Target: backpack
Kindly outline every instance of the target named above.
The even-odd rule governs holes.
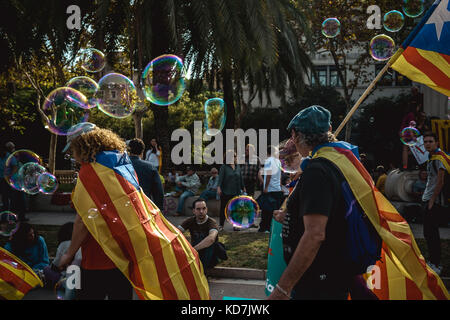
[[[382,239],[377,232],[368,218],[363,212],[359,204],[355,198],[346,180],[341,184],[347,210],[345,218],[347,222],[347,244],[348,258],[350,259],[353,270],[349,270],[356,275],[366,273],[369,266],[375,265],[377,261],[381,259]]]

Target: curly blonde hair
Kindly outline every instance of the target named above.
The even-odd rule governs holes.
[[[110,130],[106,129],[96,128],[75,138],[71,143],[71,150],[79,155],[82,162],[95,162],[97,154],[104,151],[115,151],[124,152],[126,149],[126,143],[116,134]]]

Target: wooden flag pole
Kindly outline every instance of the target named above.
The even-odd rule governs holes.
[[[364,92],[350,111],[346,116],[335,132],[334,134],[337,138],[338,135],[345,126],[348,121],[360,105],[365,99],[376,84],[381,78],[391,65],[392,63],[391,64],[392,59],[391,59],[378,74],[369,86]]]

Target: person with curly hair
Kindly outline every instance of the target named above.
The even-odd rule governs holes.
[[[78,211],[75,219],[73,229],[71,243],[65,254],[59,259],[59,269],[64,270],[66,266],[72,262],[79,248],[81,248],[82,257],[81,264],[81,289],[79,293],[78,299],[83,300],[104,300],[107,295],[109,300],[132,300],[132,288],[128,280],[108,256],[87,228]],[[110,130],[99,128],[94,124],[86,122],[77,125],[71,128],[68,137],[68,142],[63,151],[64,153],[70,148],[73,158],[81,165],[81,169],[90,163],[95,162],[103,153],[107,152],[124,153],[126,149],[126,143],[118,136]],[[98,186],[91,185],[85,187],[93,190]]]

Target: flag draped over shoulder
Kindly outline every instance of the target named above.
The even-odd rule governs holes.
[[[400,49],[396,53],[389,62],[392,68],[414,81],[422,83],[450,97],[450,17],[449,0],[436,0],[416,27],[402,44]]]
[[[450,174],[450,155],[449,155],[444,152],[440,150],[437,150],[439,151],[433,153],[430,158],[430,160],[436,160],[441,161],[449,174]]]
[[[448,300],[450,296],[442,281],[426,263],[417,245],[409,225],[384,196],[375,188],[372,178],[350,149],[343,143],[332,143],[323,146],[316,151],[312,158],[322,157],[334,163],[342,173],[359,204],[382,239],[382,259],[376,262],[381,272],[381,285],[372,289],[379,299],[388,300]]]
[[[169,223],[163,216],[158,208],[143,192],[139,185],[135,172],[128,156],[117,152],[102,152],[97,155],[95,163],[84,164],[81,168],[72,198],[73,203],[78,213],[89,231],[109,257],[128,279],[141,299],[188,300],[197,300],[210,299],[208,284],[198,254],[179,230]]]
[[[0,247],[0,299],[11,300],[20,300],[32,289],[38,286],[43,286],[43,283],[33,270],[25,263],[17,257],[3,248]]]

